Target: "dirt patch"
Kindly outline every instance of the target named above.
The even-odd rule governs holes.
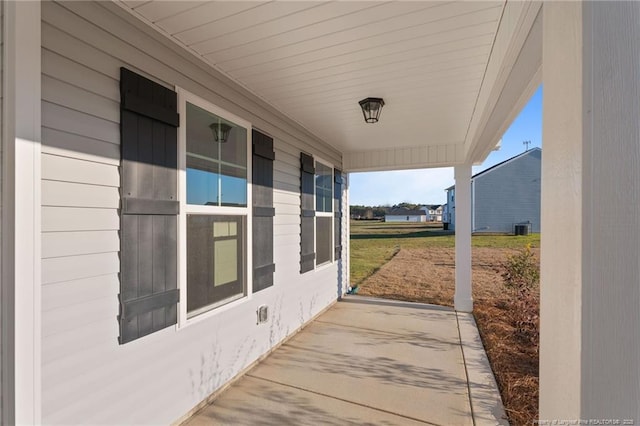
[[[538,345],[519,339],[514,311],[514,300],[502,283],[503,264],[508,255],[515,253],[514,249],[496,248],[472,248],[472,259],[474,314],[490,362],[495,375],[510,422],[515,425],[532,424],[538,416]],[[455,288],[455,249],[432,247],[428,248],[401,249],[392,260],[387,263],[360,285],[358,294],[393,299],[452,306]],[[539,249],[533,249],[534,253],[539,260]],[[539,298],[533,302],[539,305]]]
[[[384,265],[374,274],[362,282],[358,294],[372,296],[406,300],[452,306],[455,289],[455,250],[451,248],[425,248],[421,249],[403,249],[398,252],[393,259]],[[511,249],[481,248],[474,248],[472,252],[473,292],[473,298],[477,301],[502,295],[504,291],[501,274],[502,270],[502,264],[508,255],[516,251]]]
[[[446,248],[429,248],[427,249],[402,249],[395,255],[393,259],[384,265],[375,273],[364,281],[360,287],[358,294],[380,297],[446,305],[453,306],[454,287],[452,285],[454,277],[454,251]]]

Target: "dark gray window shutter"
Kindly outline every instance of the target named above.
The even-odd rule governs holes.
[[[315,265],[315,241],[314,230],[315,208],[314,198],[315,180],[315,169],[313,156],[301,153],[301,231],[300,235],[301,239],[300,268],[300,272],[303,273],[314,269]]]
[[[273,139],[253,129],[252,134],[253,151],[252,172],[253,224],[253,292],[260,291],[273,285],[273,278],[275,267],[273,260],[273,218],[275,214],[273,203],[273,164],[275,157],[273,149]]]
[[[341,259],[342,251],[342,240],[341,225],[343,213],[342,204],[342,188],[343,180],[342,173],[339,169],[334,169],[334,241],[334,259],[336,260]]]
[[[123,344],[177,323],[177,304],[179,297],[177,286],[177,216],[179,212],[177,193],[177,128],[179,121],[177,110],[177,97],[175,92],[126,69],[121,67],[121,222],[120,239],[121,243],[120,302],[119,324],[120,330],[119,343]]]

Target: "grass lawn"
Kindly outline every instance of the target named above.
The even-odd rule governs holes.
[[[431,248],[435,247],[454,248],[454,235],[452,231],[442,231],[442,224],[416,223],[389,223],[366,221],[351,221],[351,285],[355,287],[360,284],[394,256],[400,249]],[[472,236],[472,248],[487,247],[517,249],[529,244],[533,247],[540,247],[540,234],[533,234],[526,236],[490,235]]]
[[[539,233],[527,236],[492,235],[472,236],[472,257],[474,314],[490,363],[495,374],[509,420],[513,424],[532,424],[538,415],[538,341],[537,324],[533,334],[523,335],[519,322],[518,312],[523,312],[522,301],[505,289],[502,277],[503,265],[508,256],[529,244],[538,256],[540,240]],[[411,224],[351,221],[351,285],[359,287],[358,294],[394,299],[453,306],[455,259],[453,231],[442,231],[441,225],[419,223]],[[539,300],[537,293],[527,304],[535,313],[539,312]]]

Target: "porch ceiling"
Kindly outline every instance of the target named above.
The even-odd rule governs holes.
[[[294,120],[351,158],[351,169],[409,168],[419,158],[417,166],[454,164],[466,160],[474,116],[483,111],[478,104],[495,43],[507,3],[503,1],[473,2],[383,2],[372,1],[324,2],[299,1],[293,2],[217,2],[152,0],[121,2],[125,7]],[[379,124],[371,125],[364,122],[358,101],[369,96],[384,98],[385,103]]]

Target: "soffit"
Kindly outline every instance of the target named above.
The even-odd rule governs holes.
[[[233,79],[318,136],[343,152],[412,147],[461,145],[465,141],[505,3],[501,1],[487,2],[301,2],[206,2],[153,0],[149,1],[123,1],[132,11]],[[380,122],[374,125],[364,123],[358,100],[371,96],[384,98],[386,105],[383,109]]]

